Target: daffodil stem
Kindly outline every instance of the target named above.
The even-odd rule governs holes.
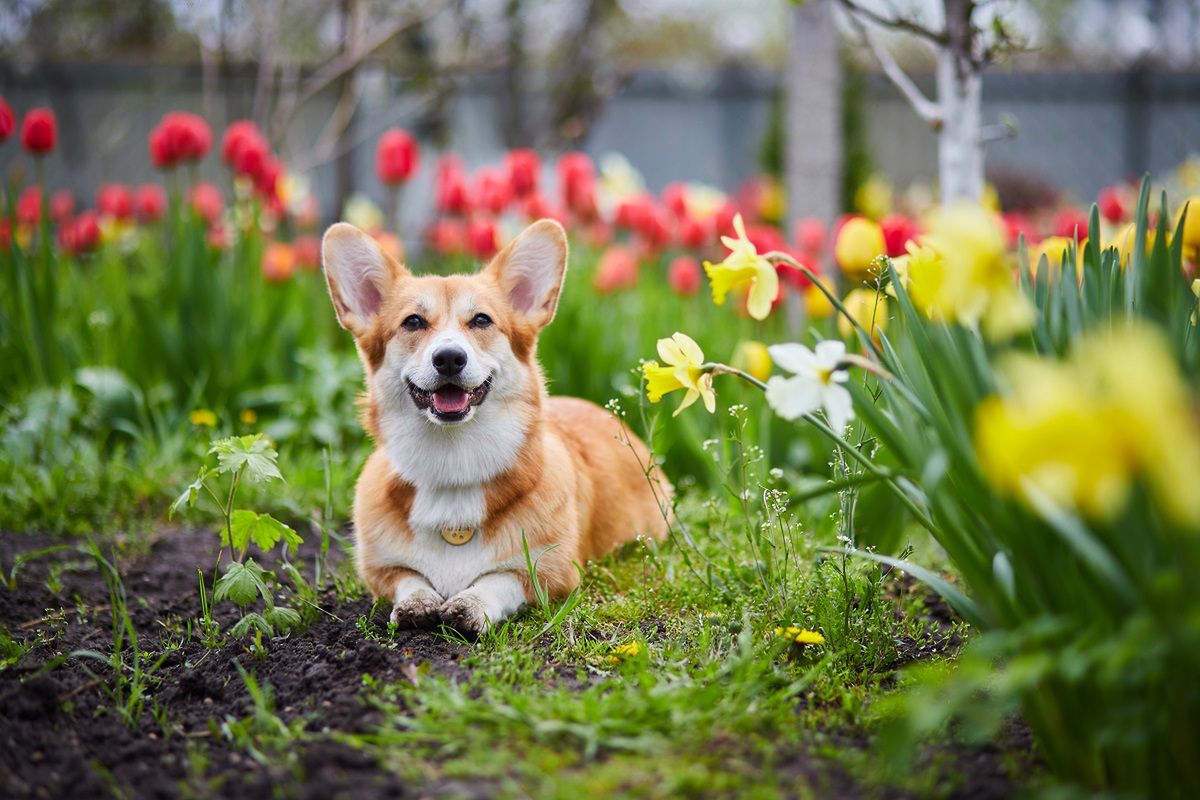
[[[784,263],[802,273],[822,292],[836,309],[847,319],[860,335],[865,345],[871,349],[879,359],[883,360],[883,354],[871,335],[846,308],[839,298],[823,283],[821,279],[806,266],[787,253],[780,251],[770,251],[762,256],[773,264]]]
[[[940,536],[940,532],[926,511],[917,504],[899,485],[889,471],[883,469],[873,462],[871,458],[849,444],[826,423],[812,414],[806,414],[801,417],[847,453],[869,473],[889,488],[912,514],[920,524],[936,536]],[[701,369],[717,374],[731,374],[765,392],[767,388],[766,384],[743,371],[721,363],[709,362],[701,365]]]

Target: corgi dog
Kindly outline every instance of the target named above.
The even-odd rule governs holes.
[[[352,333],[366,374],[361,418],[375,445],[357,481],[353,512],[358,572],[373,595],[393,603],[391,620],[403,627],[449,626],[475,636],[516,612],[535,597],[524,549],[535,562],[537,579],[552,598],[563,598],[581,582],[578,567],[641,535],[661,540],[668,532],[671,487],[652,462],[647,448],[613,415],[590,402],[548,395],[536,355],[537,335],[554,317],[567,265],[568,247],[564,229],[552,220],[534,222],[475,275],[417,276],[385,254],[371,237],[346,222],[333,225],[323,238],[322,259],[330,295],[340,324]]]

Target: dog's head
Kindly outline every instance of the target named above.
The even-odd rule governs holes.
[[[537,404],[542,388],[535,357],[536,335],[554,316],[567,262],[567,240],[561,225],[548,219],[532,224],[496,256],[487,267],[473,275],[415,276],[383,252],[372,238],[350,224],[337,223],[325,233],[322,251],[325,274],[339,323],[353,334],[366,369],[370,400],[376,414],[405,415],[438,426],[466,426],[483,408],[521,398]]]

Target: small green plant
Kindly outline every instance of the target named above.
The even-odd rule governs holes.
[[[214,440],[207,454],[216,456],[216,466],[205,464],[171,507],[171,514],[193,506],[202,493],[211,499],[223,520],[220,536],[221,549],[217,558],[218,567],[228,547],[234,558],[214,581],[211,594],[201,585],[202,612],[201,627],[207,641],[215,641],[215,623],[208,597],[215,603],[230,599],[242,610],[242,616],[229,632],[238,638],[253,630],[271,636],[286,634],[302,622],[301,616],[293,609],[276,604],[273,590],[276,584],[275,575],[248,557],[251,543],[267,554],[282,542],[285,548],[297,549],[303,540],[295,530],[266,513],[236,508],[238,489],[243,482],[262,484],[283,480],[277,465],[278,455],[270,441],[260,433]],[[265,607],[261,612],[249,609],[261,597]]]
[[[89,539],[88,545],[90,554],[105,580],[110,602],[112,650],[108,655],[92,650],[80,649],[72,652],[70,657],[89,659],[105,665],[112,673],[107,677],[98,675],[85,667],[88,674],[101,683],[122,720],[131,728],[136,727],[139,723],[145,703],[155,680],[154,674],[167,657],[166,651],[155,660],[140,647],[138,634],[128,611],[128,597],[119,572],[113,560],[106,558],[98,545]]]
[[[562,623],[579,604],[583,598],[581,591],[582,583],[573,590],[557,609],[552,608],[553,604],[545,587],[537,580],[537,559],[532,557],[524,531],[522,531],[522,546],[527,569],[539,612],[547,620],[538,634],[538,638],[559,627]],[[580,573],[581,582],[583,578],[583,569],[575,564]],[[558,545],[554,545],[542,552],[547,552]]]

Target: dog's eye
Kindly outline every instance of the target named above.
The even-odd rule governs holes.
[[[486,314],[482,313],[477,313],[472,319],[469,324],[471,328],[486,328],[493,324],[493,320]]]
[[[411,332],[420,330],[428,326],[425,319],[418,315],[414,314],[404,319],[401,326],[406,330]]]

